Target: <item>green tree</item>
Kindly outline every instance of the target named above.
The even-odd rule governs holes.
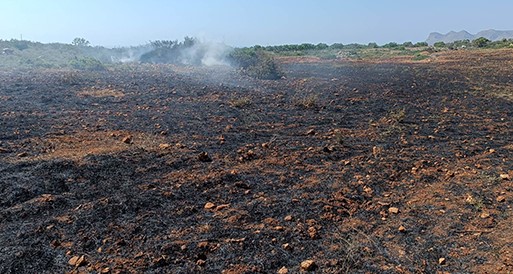
[[[72,42],[72,45],[80,47],[86,47],[90,45],[90,42],[83,38],[82,38],[76,37],[78,38],[74,38]]]
[[[28,41],[23,40],[19,40],[11,39],[11,41],[10,41],[13,47],[14,47],[21,51],[23,50],[28,49],[29,46]]]
[[[368,43],[367,47],[370,48],[378,48],[379,47],[377,43],[373,42],[369,42],[371,43]]]
[[[415,43],[414,47],[427,47],[428,45],[428,43],[426,42],[418,42],[416,43]]]
[[[491,41],[489,39],[482,37],[481,37],[472,41],[472,43],[475,47],[482,48],[488,46],[488,45]]]
[[[344,47],[345,46],[341,43],[335,43],[329,46],[331,47],[329,48],[334,49],[343,49]]]
[[[395,48],[399,46],[398,43],[394,42],[389,42],[391,43],[388,43],[382,46],[385,48]]]
[[[314,47],[318,50],[322,50],[330,48],[329,47],[327,44],[323,43],[319,43]]]
[[[441,41],[434,43],[434,47],[439,48],[441,48],[446,47],[446,43]]]

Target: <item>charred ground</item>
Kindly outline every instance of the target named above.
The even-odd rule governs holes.
[[[513,129],[512,78],[513,51],[447,52],[425,62],[414,63],[400,60],[373,62],[325,61],[290,58],[280,61],[287,79],[272,81],[250,79],[226,68],[197,68],[161,65],[121,66],[102,72],[81,72],[66,70],[40,70],[0,72],[0,88],[0,273],[53,273],[57,272],[114,273],[274,273],[283,267],[299,273],[301,262],[311,258],[315,263],[310,269],[320,273],[506,273],[513,270],[513,247],[511,243],[513,190]]]

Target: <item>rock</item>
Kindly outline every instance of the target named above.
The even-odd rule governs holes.
[[[6,149],[0,147],[0,153],[7,153],[10,152]]]
[[[162,143],[164,144],[159,144],[159,148],[163,150],[167,149],[171,147],[171,145],[166,143]]]
[[[498,196],[496,199],[497,202],[504,202],[506,199],[506,197],[501,195],[502,196]]]
[[[286,243],[282,245],[282,248],[285,250],[291,250],[292,248],[290,244],[288,243]]]
[[[367,186],[364,186],[363,189],[366,194],[371,195],[373,194],[373,189]]]
[[[219,211],[227,208],[231,205],[229,204],[221,204],[223,205],[218,205],[216,208],[217,211]]]
[[[71,258],[68,262],[68,264],[73,266],[78,267],[83,266],[87,264],[87,262],[84,255],[80,256],[75,256]]]
[[[129,136],[124,137],[122,140],[123,143],[128,144],[132,144],[133,140],[133,137],[129,135]]]
[[[284,217],[284,221],[285,221],[289,222],[293,220],[293,217],[290,215],[288,215]]]
[[[406,229],[402,224],[398,229],[399,232],[404,233],[406,232]]]
[[[216,207],[214,203],[208,202],[204,205],[204,209],[208,209],[206,210],[212,209]]]
[[[169,264],[168,260],[168,256],[164,255],[160,257],[153,260],[152,262],[155,267],[161,267],[165,266]]]
[[[383,152],[383,147],[378,146],[374,146],[372,150],[372,153],[374,157],[376,157],[380,156]]]
[[[399,212],[399,208],[395,207],[390,207],[388,210],[389,213],[394,214],[398,214]]]
[[[314,270],[316,268],[316,264],[314,260],[308,259],[310,260],[306,260],[302,262],[301,262],[300,266],[301,270],[308,271]]]
[[[446,258],[439,258],[438,262],[440,266],[441,265],[445,265],[446,263]]]
[[[201,152],[198,156],[198,160],[202,162],[211,162],[212,160],[208,154],[207,152]]]
[[[500,174],[500,178],[503,180],[510,180],[510,178],[509,174]]]
[[[314,227],[309,227],[308,230],[308,234],[311,239],[316,239],[318,235],[317,234],[317,229]]]
[[[17,154],[17,157],[21,158],[29,156],[28,155],[28,153],[27,152],[24,152]]]
[[[80,257],[78,256],[73,256],[68,262],[69,265],[75,266]]]
[[[207,261],[201,259],[197,260],[196,264],[199,266],[203,266],[207,263],[205,262]]]
[[[307,135],[315,135],[316,133],[317,132],[313,129],[311,129],[307,131],[306,134]]]
[[[284,227],[282,226],[275,226],[275,228],[274,229],[278,231],[283,231],[284,229]]]
[[[285,267],[283,267],[279,269],[277,273],[280,274],[285,274],[289,273],[288,269]]]
[[[197,245],[198,248],[207,248],[209,244],[208,241],[202,241],[204,242],[199,242]]]
[[[108,267],[104,267],[106,268],[102,268],[100,271],[100,273],[104,274],[109,273],[110,273],[110,268]]]
[[[335,147],[331,146],[327,146],[323,148],[323,152],[327,153],[331,153],[331,152],[335,151]]]
[[[484,212],[480,214],[480,218],[485,219],[490,217],[490,214],[488,212]]]

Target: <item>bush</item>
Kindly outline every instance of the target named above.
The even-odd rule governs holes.
[[[229,58],[232,64],[240,67],[244,73],[252,77],[260,79],[274,80],[279,79],[283,76],[283,74],[276,63],[272,56],[260,49],[250,48],[244,48],[242,49],[236,49],[229,54]]]
[[[446,47],[446,43],[445,43],[441,41],[439,42],[434,43],[434,47],[437,48],[441,48]]]
[[[36,58],[27,58],[25,57],[20,60],[20,64],[32,67],[43,68],[52,68],[56,66],[40,57]]]
[[[90,57],[85,57],[83,58],[76,58],[70,61],[70,66],[73,68],[81,70],[98,71],[106,70],[105,69],[105,67],[102,62],[94,58]]]
[[[488,45],[491,41],[489,39],[482,37],[481,37],[472,41],[472,43],[475,47],[482,48],[488,46]]]
[[[420,53],[418,53],[411,59],[414,61],[421,61],[429,58],[430,57],[429,55],[425,55]]]
[[[427,47],[428,45],[428,43],[426,42],[418,42],[413,46],[416,47]]]
[[[26,41],[22,40],[14,40],[14,39],[10,41],[12,44],[12,46],[21,51],[27,49],[28,49],[29,45],[30,44]]]
[[[374,42],[369,42],[371,43],[368,43],[367,47],[370,48],[379,48],[378,44]]]

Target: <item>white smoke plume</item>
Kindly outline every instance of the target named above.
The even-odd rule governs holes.
[[[208,66],[228,65],[229,64],[226,59],[228,55],[232,48],[223,43],[218,42],[204,41],[199,41],[189,48],[183,49],[181,53],[182,57],[182,64],[196,64],[200,61],[201,65]]]

